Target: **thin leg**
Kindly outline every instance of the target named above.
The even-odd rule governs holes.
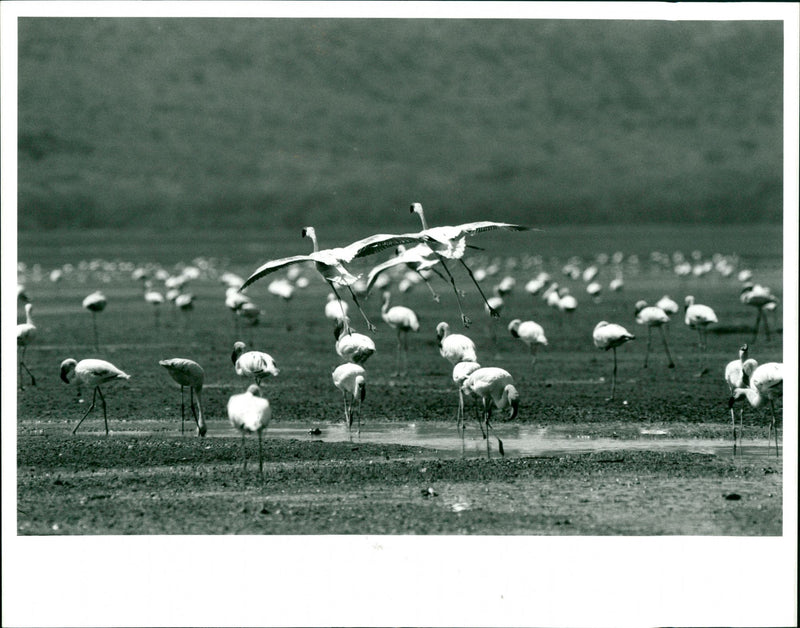
[[[751,343],[755,343],[756,341],[759,327],[762,316],[762,309],[758,308],[756,320],[754,327],[754,331]]]
[[[184,386],[181,386],[181,434],[184,434]]]
[[[401,350],[402,352],[401,333],[402,333],[398,328],[397,333],[397,344],[396,349],[395,370],[394,374],[395,376],[399,375],[401,366]]]
[[[245,438],[245,434],[243,430],[242,434],[242,438],[241,442],[242,446],[243,471],[244,473],[246,470],[246,453]]]
[[[768,343],[770,340],[770,334],[768,322],[768,317],[765,311],[762,316],[766,335],[766,339]]]
[[[109,432],[107,420],[106,407],[106,403],[103,395],[101,390],[98,385],[96,389],[100,397],[102,405],[106,436],[108,436]]]
[[[500,313],[489,305],[488,301],[479,284],[475,278],[471,270],[461,257],[459,260],[464,267],[467,271],[470,277],[477,288],[480,294],[484,301],[486,306],[489,310],[490,314],[493,318],[499,318]]]
[[[774,429],[775,436],[776,454],[776,458],[779,454],[778,441],[778,431],[775,412],[773,399],[770,399],[770,403],[771,411],[772,416],[771,429]]]
[[[96,313],[92,312],[93,329],[94,333],[94,338],[95,350],[99,350],[99,345],[97,328],[96,321]]]
[[[353,291],[349,284],[347,287],[349,291],[354,302],[358,308],[369,330],[373,332],[377,331],[377,327],[371,323],[367,316],[363,310],[356,295]]]
[[[190,386],[190,408],[194,418],[196,424],[199,428],[199,421],[197,413],[194,403],[193,387]],[[198,402],[199,404],[199,399]]]
[[[615,393],[616,379],[617,369],[616,348],[614,347],[612,348],[613,356],[612,384],[611,394],[610,398],[607,399],[607,401],[612,401],[615,397]]]
[[[646,348],[646,353],[643,368],[647,368],[648,364],[648,360],[649,354],[651,348],[652,332],[652,328],[649,324],[647,327],[648,331],[648,338]]]
[[[402,359],[402,373],[403,375],[407,374],[408,370],[408,333],[403,331],[402,338],[403,342]]]
[[[259,455],[259,472],[262,482],[264,478],[263,473],[263,459],[262,436],[262,431],[258,429],[257,435],[258,433]]]
[[[24,362],[20,361],[20,364],[25,370],[27,372],[31,379],[31,384],[32,386],[36,386],[36,382],[34,377],[33,375],[25,364]],[[21,380],[21,373],[20,375],[20,382]]]
[[[739,413],[740,422],[739,439],[739,446],[740,454],[744,453],[743,452],[742,440],[743,438],[743,412],[744,408],[742,406]]]
[[[667,357],[668,357],[668,368],[674,368],[675,366],[674,362],[670,353],[664,328],[662,325],[659,329],[662,339]]]
[[[735,411],[732,406],[730,410],[732,420],[733,442],[733,455],[736,456],[737,436],[735,422]]]
[[[443,258],[440,256],[440,261],[448,277],[453,289],[454,293],[456,297],[458,306],[462,320],[463,325],[468,328],[471,323],[471,319],[464,314],[463,310],[460,296],[457,288],[455,282],[454,277],[445,263]]]
[[[83,421],[94,408],[95,406],[96,395],[99,388],[96,387],[93,394],[93,398],[92,403],[79,422],[75,427],[72,432],[72,434],[76,434],[77,430]]]
[[[485,408],[484,412],[485,420],[486,445],[487,451],[487,458],[491,459],[490,450],[490,439],[488,438],[489,430],[489,425],[491,414],[492,406],[484,400],[484,404]]]
[[[435,302],[439,303],[440,297],[434,290],[427,278],[418,270],[414,269],[417,274],[422,278],[429,290]]]
[[[342,313],[343,331],[344,334],[350,334],[351,332],[349,325],[348,318],[346,314],[344,305],[342,300],[340,296],[333,283],[329,281],[329,285],[335,296],[339,304]]]

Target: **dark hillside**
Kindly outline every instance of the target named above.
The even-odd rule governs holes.
[[[366,224],[407,223],[407,204],[417,199],[431,208],[433,222],[490,217],[544,224],[574,222],[780,222],[782,209],[782,25],[778,22],[707,22],[466,20],[88,19],[24,18],[19,29],[19,229],[71,226],[317,224],[358,220]]]

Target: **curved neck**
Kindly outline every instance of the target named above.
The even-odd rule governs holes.
[[[428,228],[427,222],[424,214],[424,210],[420,204],[418,207],[418,213],[420,217],[423,229],[423,230],[427,230]]]
[[[31,314],[31,309],[33,309],[29,306],[25,308],[26,316],[26,323],[29,325],[34,325],[33,320]]]
[[[313,250],[314,252],[318,252],[319,250],[317,237],[315,231],[312,229],[308,229],[307,232],[307,236],[312,240],[313,246]]]

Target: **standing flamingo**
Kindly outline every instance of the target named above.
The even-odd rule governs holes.
[[[483,404],[483,418],[484,432],[487,443],[487,457],[490,457],[489,429],[492,429],[491,420],[492,409],[496,407],[499,411],[510,407],[509,419],[512,420],[517,417],[519,408],[519,394],[514,385],[513,377],[503,369],[495,367],[482,367],[472,372],[465,380],[462,386],[466,394],[481,397]],[[505,455],[502,440],[496,436],[498,443],[498,449],[501,455]]]
[[[452,226],[428,227],[422,205],[416,202],[410,205],[410,211],[419,215],[422,225],[422,231],[416,234],[407,234],[428,245],[440,259],[443,268],[450,281],[457,301],[463,324],[466,328],[471,324],[471,320],[464,314],[461,302],[461,298],[453,276],[446,264],[445,259],[458,260],[466,270],[480,294],[492,317],[498,317],[499,313],[491,307],[472,271],[463,258],[467,245],[466,238],[481,232],[499,229],[515,231],[529,230],[526,226],[501,222],[481,221]]]
[[[664,330],[664,326],[668,324],[670,319],[666,312],[657,306],[648,306],[645,300],[640,300],[635,305],[636,323],[642,325],[646,325],[648,330],[648,338],[644,363],[643,368],[647,368],[652,339],[652,329],[655,327],[659,330],[668,360],[668,368],[674,368],[675,365],[671,356]]]
[[[765,310],[769,307],[774,307],[777,303],[777,298],[771,294],[770,289],[759,284],[746,284],[743,288],[740,294],[740,301],[744,304],[757,308],[757,315],[751,342],[756,342],[760,322],[763,318],[767,343],[770,341],[770,334],[768,322]]]
[[[779,455],[778,442],[778,434],[774,404],[774,399],[782,397],[783,387],[783,363],[769,362],[756,367],[754,360],[749,360],[742,366],[749,379],[749,386],[734,389],[733,393],[729,399],[728,405],[731,409],[736,401],[745,397],[753,408],[759,408],[765,400],[769,400],[772,415],[768,437],[768,445],[771,440],[773,429],[775,433],[776,456]]]
[[[621,345],[630,340],[635,339],[634,335],[629,333],[625,328],[617,324],[609,323],[605,321],[601,321],[594,327],[593,336],[594,345],[600,349],[613,351],[613,364],[611,396],[605,400],[610,401],[614,399],[616,383],[617,365],[616,348]]]
[[[112,364],[104,360],[96,359],[85,359],[78,362],[70,357],[61,363],[60,376],[65,383],[70,384],[70,378],[74,376],[79,384],[94,389],[92,404],[72,431],[74,435],[81,423],[95,407],[96,398],[99,393],[102,405],[106,436],[109,434],[105,400],[99,385],[118,379],[130,379],[129,375],[125,373]]]
[[[462,440],[462,454],[464,450],[464,432],[465,428],[464,421],[464,393],[463,384],[470,375],[481,367],[477,362],[469,361],[457,363],[453,368],[452,374],[452,378],[458,390],[458,403],[456,419],[456,426]],[[483,426],[479,420],[479,425],[483,431]]]
[[[332,379],[335,386],[342,392],[344,403],[345,421],[352,439],[351,431],[354,415],[358,417],[357,429],[360,436],[361,406],[365,398],[366,390],[366,371],[362,366],[351,363],[345,363],[337,367],[332,374]]]
[[[456,334],[450,333],[450,328],[448,323],[441,321],[436,328],[438,341],[439,345],[440,355],[446,359],[453,365],[463,361],[477,362],[477,356],[476,347],[473,341],[468,337],[462,334]]]
[[[145,301],[153,306],[155,327],[159,328],[159,318],[161,306],[164,303],[165,299],[162,293],[152,288],[152,283],[148,279],[145,283],[145,288],[144,297]]]
[[[746,388],[749,384],[749,377],[747,373],[755,369],[757,365],[756,361],[748,358],[748,344],[743,344],[739,349],[739,358],[728,363],[725,368],[724,375],[731,397],[737,388]],[[736,454],[737,438],[734,409],[730,408],[732,422],[733,438],[733,453]],[[739,439],[741,439],[743,432],[743,408],[740,408],[740,424]],[[752,366],[748,365],[745,369],[745,363],[752,362]]]
[[[232,426],[242,434],[242,442],[243,472],[246,472],[246,451],[245,438],[247,433],[257,433],[259,448],[259,474],[263,482],[263,457],[262,432],[267,428],[272,416],[272,412],[269,401],[262,396],[260,388],[257,384],[251,384],[245,393],[232,395],[228,400],[227,409],[229,420]]]
[[[231,357],[236,374],[242,377],[252,377],[256,385],[260,386],[261,381],[268,376],[278,376],[280,372],[276,365],[274,360],[271,355],[258,351],[244,351],[246,344],[238,340],[234,345]]]
[[[405,374],[407,370],[408,358],[408,332],[418,332],[420,326],[418,318],[415,312],[409,308],[404,306],[394,306],[390,307],[391,293],[388,291],[383,291],[383,301],[381,309],[381,315],[384,322],[395,330],[397,335],[396,366],[395,374]]]
[[[701,353],[701,371],[696,375],[701,376],[707,373],[709,369],[704,366],[705,353],[707,349],[706,340],[706,328],[711,324],[718,322],[717,317],[713,309],[708,306],[700,304],[695,304],[695,298],[690,295],[685,297],[685,324],[691,328],[698,331],[699,339],[699,346]]]
[[[522,321],[519,319],[514,319],[509,323],[508,328],[509,332],[514,338],[518,338],[528,346],[532,357],[532,369],[535,365],[539,346],[547,346],[548,342],[544,330],[541,325],[533,321]]]
[[[22,381],[22,368],[26,371],[30,377],[32,386],[36,385],[35,378],[24,362],[24,358],[27,348],[35,339],[37,333],[37,329],[33,321],[32,316],[33,305],[29,302],[26,302],[25,306],[26,322],[17,325],[16,329],[17,339],[17,348],[22,350],[19,356],[18,367],[18,381],[20,389],[24,388]]]
[[[104,294],[100,291],[95,291],[84,298],[82,305],[83,307],[92,313],[93,328],[94,334],[94,342],[95,350],[99,350],[98,331],[97,333],[96,317],[97,313],[101,312],[106,308],[107,300]]]
[[[659,308],[663,310],[666,314],[671,316],[679,311],[679,305],[667,295],[663,295],[655,305]]]
[[[372,254],[389,247],[414,241],[413,237],[384,234],[377,234],[352,243],[344,247],[320,250],[318,244],[316,233],[314,227],[305,227],[301,233],[303,237],[309,237],[313,244],[313,252],[305,255],[299,255],[268,261],[252,273],[242,286],[242,290],[261,278],[288,265],[305,262],[314,262],[316,269],[328,284],[337,300],[341,303],[341,299],[336,289],[337,286],[346,286],[371,332],[377,330],[365,314],[352,287],[359,280],[344,265],[356,258]],[[342,318],[347,314],[342,310]]]
[[[196,423],[199,436],[205,436],[207,429],[202,413],[201,394],[204,382],[204,371],[199,364],[191,360],[182,358],[159,360],[159,364],[165,368],[173,380],[180,385],[181,395],[181,433],[184,434],[184,387],[189,387],[190,393],[190,408]],[[195,411],[194,402],[195,396],[197,400],[197,411]]]
[[[338,319],[334,331],[334,335],[336,339],[335,349],[337,354],[344,359],[355,364],[363,365],[376,351],[375,343],[370,337],[356,332],[351,329],[349,333],[344,333],[344,320]]]

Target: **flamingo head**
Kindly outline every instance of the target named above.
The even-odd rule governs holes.
[[[449,324],[443,321],[438,324],[436,328],[437,336],[439,342],[441,345],[442,340],[448,335],[449,331]]]
[[[639,314],[640,311],[646,307],[647,307],[647,302],[643,300],[640,300],[636,302],[635,307],[635,314]]]
[[[251,384],[247,389],[247,393],[251,394],[253,396],[260,397],[262,396],[260,387],[256,384]]]
[[[62,381],[68,384],[70,383],[69,377],[74,371],[76,365],[76,361],[70,358],[65,360],[61,363],[60,370],[60,377]]]
[[[244,351],[246,345],[242,341],[238,341],[234,343],[233,350],[231,357],[232,362],[235,364],[238,359]]]
[[[511,335],[515,338],[519,338],[519,334],[518,332],[521,321],[520,319],[514,319],[508,324],[508,329]]]
[[[508,400],[511,410],[509,417],[510,421],[514,419],[518,416],[519,408],[519,394],[517,390],[513,385],[510,384],[505,387],[505,394]]]
[[[746,344],[741,345],[739,349],[739,353],[740,359],[744,362],[747,358],[748,352],[749,350],[747,342]]]
[[[313,239],[316,235],[314,227],[306,227],[301,230],[301,236],[304,237],[308,237]]]
[[[410,205],[410,213],[414,213],[421,214],[423,210],[422,211],[422,206],[419,202],[415,202]]]
[[[685,309],[689,309],[687,308],[694,304],[694,297],[690,295],[685,297],[684,303]]]

